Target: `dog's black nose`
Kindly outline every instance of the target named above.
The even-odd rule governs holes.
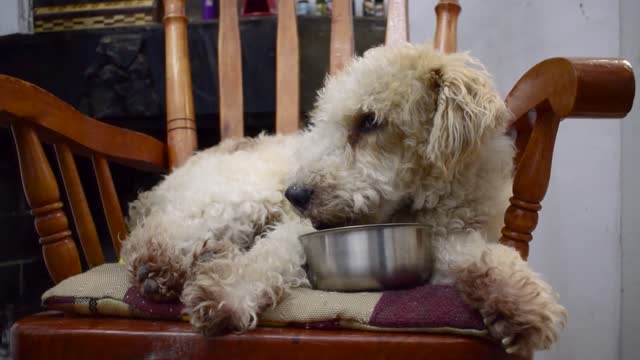
[[[307,207],[311,199],[313,193],[312,189],[306,188],[300,185],[295,184],[288,187],[285,192],[285,196],[290,203],[294,206],[300,210],[305,210]]]

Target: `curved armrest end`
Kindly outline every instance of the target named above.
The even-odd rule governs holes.
[[[622,118],[631,110],[635,93],[635,82],[632,67],[628,61],[620,59],[596,58],[552,58],[543,61],[534,66],[521,77],[508,95],[505,101],[514,116],[514,120],[518,119],[544,102],[548,102],[555,114],[561,118],[572,117],[607,118]]]

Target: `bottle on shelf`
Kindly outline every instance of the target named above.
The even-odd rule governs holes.
[[[243,0],[241,15],[244,16],[257,16],[272,15],[276,14],[276,0]]]
[[[310,14],[309,1],[310,0],[297,0],[296,5],[296,11],[297,15],[302,16],[308,15]]]
[[[384,17],[385,15],[384,0],[363,0],[363,16],[369,16]]]
[[[202,11],[202,19],[205,20],[212,20],[217,18],[217,5],[215,0],[203,0],[202,2],[203,6]]]
[[[328,8],[327,0],[316,0],[314,14],[318,16],[324,16],[329,15]]]

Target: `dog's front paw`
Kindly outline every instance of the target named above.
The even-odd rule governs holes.
[[[243,303],[240,298],[229,289],[225,289],[221,284],[215,284],[208,279],[202,276],[196,276],[194,280],[186,283],[181,299],[185,306],[185,310],[189,317],[190,322],[195,330],[205,335],[209,336],[223,334],[231,332],[242,332],[254,328],[257,322],[257,315],[251,306],[251,302]]]
[[[567,317],[567,312],[556,300],[557,296],[549,284],[544,281],[539,275],[532,272],[514,249],[501,245],[496,245],[487,249],[473,262],[464,266],[452,267],[456,274],[456,285],[467,301],[481,312],[488,330],[493,337],[500,341],[507,352],[526,355],[536,350],[546,350],[558,339]]]
[[[538,293],[531,301],[523,303],[503,302],[494,305],[498,305],[489,310],[485,309],[481,310],[487,328],[491,335],[500,341],[505,350],[509,353],[525,355],[535,350],[545,350],[558,340],[559,334],[563,327],[567,317],[567,311],[555,301],[553,297],[543,293]]]
[[[157,301],[166,301],[178,299],[182,291],[184,283],[188,274],[187,268],[183,260],[183,256],[176,251],[168,244],[157,241],[148,241],[137,251],[132,253],[132,257],[127,259],[129,279],[130,284],[139,289],[140,294],[145,298]]]

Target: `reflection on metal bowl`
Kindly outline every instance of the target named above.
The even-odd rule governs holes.
[[[307,258],[307,274],[312,285],[317,289],[331,291],[366,291],[413,287],[427,282],[431,275],[433,259],[431,243],[424,227],[419,224],[402,224],[398,223],[355,226],[322,230],[300,236]]]

